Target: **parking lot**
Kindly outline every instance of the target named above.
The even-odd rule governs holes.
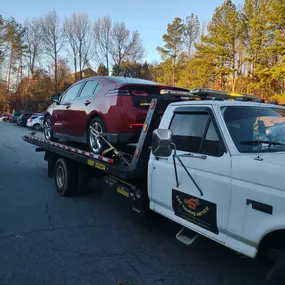
[[[256,261],[244,258],[216,243],[201,237],[189,248],[175,240],[177,227],[159,216],[152,225],[146,226],[111,202],[103,195],[98,182],[74,197],[68,198],[59,197],[54,190],[53,180],[47,178],[43,154],[34,152],[35,147],[22,141],[21,136],[30,131],[14,124],[0,122],[0,285],[30,284],[85,284],[116,284],[120,281],[130,282],[134,285],[163,284],[211,284],[215,285],[260,284],[268,271]]]

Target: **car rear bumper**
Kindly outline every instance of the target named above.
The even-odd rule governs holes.
[[[131,133],[123,133],[118,134],[108,133],[107,136],[107,140],[112,144],[117,144],[121,143],[124,144],[137,142],[139,135]]]

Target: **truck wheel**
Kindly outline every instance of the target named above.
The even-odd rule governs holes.
[[[277,264],[273,265],[266,278],[264,285],[284,285],[285,283],[285,259],[282,260],[275,263]]]
[[[77,182],[78,178],[76,166],[71,162],[67,160],[60,158],[56,161],[54,173],[56,189],[57,193],[61,196],[67,196],[71,194],[76,190],[77,186]]]

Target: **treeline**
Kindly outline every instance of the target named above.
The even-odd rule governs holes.
[[[0,15],[0,109],[5,109],[9,103],[18,109],[24,109],[27,102],[33,101],[44,102],[50,95],[63,91],[66,87],[74,82],[83,78],[83,71],[88,68],[92,68],[92,63],[99,65],[98,71],[99,75],[132,75],[136,69],[136,75],[141,76],[147,72],[148,64],[142,64],[138,63],[146,54],[138,31],[132,31],[127,28],[124,22],[114,22],[107,16],[92,23],[86,13],[75,13],[66,19],[60,19],[56,11],[51,11],[41,17],[19,24],[14,18],[4,19]]]
[[[188,88],[199,87],[206,87],[241,93],[255,94],[264,99],[277,100],[281,103],[285,103],[285,0],[245,0],[244,5],[236,7],[231,0],[225,0],[215,11],[208,25],[201,24],[197,15],[191,14],[184,19],[176,18],[167,27],[167,31],[163,36],[164,46],[156,48],[161,57],[161,62],[152,65],[144,61],[146,53],[143,43],[138,31],[130,31],[123,22],[114,22],[107,16],[92,22],[86,13],[75,13],[66,19],[60,19],[54,10],[38,18],[20,24],[14,18],[4,19],[0,16],[0,110],[9,107],[8,103],[18,109],[23,109],[29,101],[41,102],[38,109],[44,109],[46,100],[51,95],[62,91],[73,82],[82,79],[84,69],[99,66],[96,70],[99,75],[119,75],[143,78],[159,82]]]
[[[213,16],[206,29],[201,29],[198,18],[193,15],[184,21],[176,17],[173,22],[168,25],[167,32],[163,37],[165,45],[158,48],[162,58],[163,62],[156,67],[156,80],[165,83],[169,83],[190,88],[195,87],[207,87],[236,92],[255,94],[265,99],[273,98],[285,103],[285,0],[245,0],[244,6],[236,7],[231,0],[225,0],[223,4],[215,9]]]

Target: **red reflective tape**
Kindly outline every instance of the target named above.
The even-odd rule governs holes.
[[[57,146],[60,147],[60,145],[61,144],[57,143]]]
[[[103,160],[103,156],[98,156],[99,161],[100,160]]]
[[[111,164],[115,163],[114,162],[114,160],[112,159],[107,159],[107,162]]]
[[[90,158],[91,157],[94,157],[94,154],[93,153],[89,153]]]
[[[84,151],[82,151],[82,154],[85,155],[87,153]]]
[[[74,149],[74,152],[78,153],[78,150],[76,149]]]
[[[71,148],[69,147],[66,148],[69,150],[71,150]]]

